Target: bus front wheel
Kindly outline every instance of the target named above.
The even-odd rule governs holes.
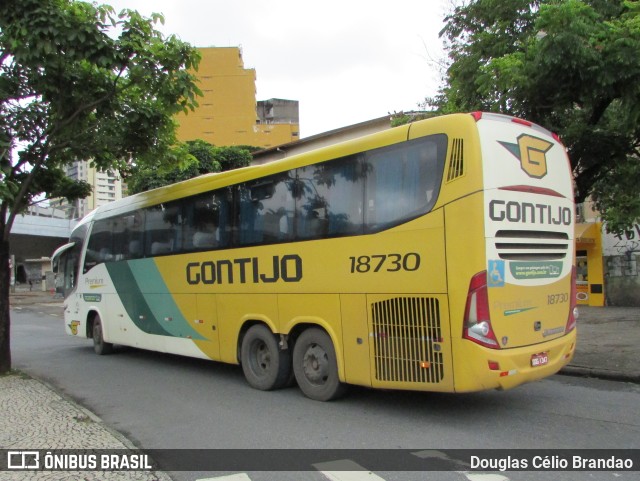
[[[93,325],[92,334],[94,350],[96,354],[101,355],[110,354],[113,350],[113,344],[105,341],[103,337],[103,333],[100,316],[98,315],[94,318]]]
[[[317,328],[309,328],[302,333],[296,341],[293,351],[293,367],[296,380],[303,393],[312,400],[327,401],[335,399],[343,395],[346,391],[346,385],[339,380],[335,350],[330,337],[325,331]]]
[[[246,332],[241,345],[241,363],[246,380],[254,388],[267,391],[281,388],[286,386],[290,379],[291,365],[290,350],[280,350],[276,337],[265,325],[254,325]]]

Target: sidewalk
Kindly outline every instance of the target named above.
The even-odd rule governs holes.
[[[19,373],[0,377],[0,443],[0,449],[122,449],[134,447],[127,439],[107,426],[97,417],[71,400],[57,393],[52,387]],[[640,369],[637,364],[640,357],[640,308],[606,307],[602,308],[581,307],[578,322],[578,341],[576,354],[570,365],[562,370],[560,374],[593,377],[611,380],[640,383]],[[62,310],[62,299],[56,299],[48,292],[31,292],[19,289],[10,299],[11,309],[28,309],[60,315]],[[82,471],[82,480],[111,480],[170,481],[170,477],[164,473],[154,472],[86,472]],[[55,481],[63,479],[75,479],[79,473],[65,472],[22,472],[2,472],[2,479],[9,481],[20,480]]]
[[[0,425],[0,449],[17,450],[80,449],[137,449],[124,436],[110,429],[95,415],[77,404],[72,400],[62,396],[48,385],[19,373],[0,377]],[[87,481],[172,481],[169,476],[160,472],[126,471],[22,471],[1,471],[1,480],[6,481],[52,481],[81,479]],[[6,466],[7,459],[0,459],[0,466]]]
[[[579,306],[578,329],[578,337],[576,353],[571,363],[562,370],[562,374],[594,377],[605,379],[640,383],[640,307],[599,307]]]

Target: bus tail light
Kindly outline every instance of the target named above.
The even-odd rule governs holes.
[[[492,328],[490,318],[487,287],[487,275],[486,271],[482,271],[474,276],[471,280],[466,303],[463,331],[463,337],[486,347],[495,349],[500,348]]]
[[[571,332],[576,326],[576,322],[578,317],[577,298],[577,288],[576,284],[577,280],[576,268],[574,265],[572,268],[571,282],[570,293],[570,309],[568,319],[565,330],[565,334]]]

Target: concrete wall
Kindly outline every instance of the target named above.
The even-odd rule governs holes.
[[[257,102],[257,112],[261,123],[288,123],[299,124],[299,102],[297,101],[282,99],[270,99]]]
[[[635,225],[633,229],[622,235],[603,234],[603,247],[607,305],[622,306],[640,306],[640,225]]]
[[[32,236],[69,238],[72,228],[77,224],[78,220],[73,220],[35,215],[18,215],[15,219],[14,223],[12,227],[11,234],[22,234]]]
[[[14,272],[16,285],[29,286],[31,280],[33,290],[51,289],[53,287],[50,269],[50,257],[57,248],[67,243],[72,229],[78,221],[36,215],[17,216],[12,228],[9,241],[10,245],[10,254],[14,260]]]

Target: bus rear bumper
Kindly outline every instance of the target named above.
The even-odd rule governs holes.
[[[456,392],[468,392],[492,389],[505,390],[513,388],[519,385],[541,379],[555,374],[570,362],[574,355],[576,343],[576,329],[573,329],[570,333],[557,339],[536,345],[510,349],[494,350],[475,345],[470,349],[469,343],[465,347],[467,354],[463,363],[459,363],[454,375]],[[467,343],[471,341],[462,341]]]

